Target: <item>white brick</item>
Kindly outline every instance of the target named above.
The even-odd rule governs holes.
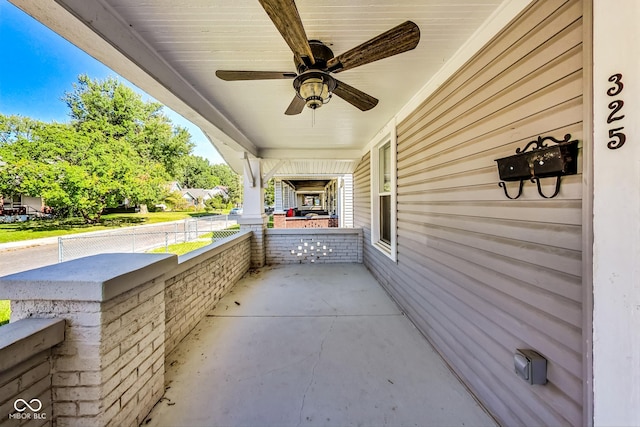
[[[133,347],[125,352],[119,357],[111,364],[107,366],[103,366],[102,370],[103,378],[110,378],[116,375],[120,370],[134,359],[138,352],[137,347]]]
[[[130,388],[137,379],[137,375],[131,375],[124,377],[114,389],[104,397],[104,405],[110,405],[114,402],[119,401],[123,393]]]
[[[65,331],[65,342],[71,342],[76,341],[80,342],[84,344],[99,343],[101,339],[101,329],[99,326],[89,327],[78,326],[76,327],[67,327]]]
[[[90,358],[88,357],[63,356],[55,358],[53,364],[54,372],[67,372],[90,371],[100,370],[101,360],[97,353],[95,356]]]
[[[20,379],[19,377],[5,384],[4,385],[0,384],[0,402],[10,401],[9,400],[17,395],[20,389]]]
[[[163,355],[157,360],[153,363],[153,372],[156,373],[157,371],[161,371],[163,375],[164,373],[164,368],[165,354],[161,354]]]
[[[75,386],[80,385],[80,374],[77,372],[56,372],[52,374],[52,386]]]
[[[130,348],[137,345],[145,336],[152,332],[152,324],[148,323],[143,326],[138,330],[127,336],[122,339],[120,346],[122,351],[126,351]]]
[[[77,404],[74,402],[53,402],[53,410],[57,417],[64,416],[77,416]]]
[[[121,381],[122,376],[120,371],[117,371],[114,375],[108,378],[103,382],[102,387],[102,391],[103,395],[105,395],[109,393],[116,388]]]
[[[95,372],[83,372],[79,373],[80,377],[80,385],[86,386],[93,385],[98,385],[102,384],[102,376],[100,370]]]
[[[139,300],[140,302],[148,300],[153,300],[158,294],[162,294],[164,292],[164,288],[163,284],[158,282],[152,283],[150,282],[147,288],[140,290],[139,295]]]
[[[81,416],[92,415],[96,415],[100,414],[102,407],[102,401],[77,401],[78,407],[78,415]]]
[[[130,321],[127,323],[123,323],[122,327],[114,331],[112,334],[104,336],[104,341],[102,344],[104,349],[112,349],[116,347],[120,346],[120,343],[140,328],[137,321]]]
[[[105,367],[110,365],[116,361],[118,359],[122,352],[119,345],[116,345],[116,347],[109,351],[105,353],[103,353],[102,360],[102,366]]]
[[[90,400],[96,400],[100,399],[100,388],[96,386],[95,387],[89,386],[82,387],[55,387],[53,390],[53,397],[54,401],[77,401],[81,399]]]
[[[120,317],[125,313],[136,307],[138,304],[138,297],[136,293],[135,297],[127,299],[121,299],[122,295],[110,301],[103,303],[103,318],[105,323],[109,323]]]
[[[120,399],[117,399],[112,405],[105,410],[103,416],[101,417],[105,420],[113,420],[118,413],[120,412],[121,404]]]

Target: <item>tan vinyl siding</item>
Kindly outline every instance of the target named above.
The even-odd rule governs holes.
[[[533,4],[425,102],[397,126],[398,150],[398,261],[396,265],[370,245],[369,157],[365,155],[355,173],[355,225],[365,229],[365,262],[411,318],[489,410],[503,425],[582,425],[583,384],[582,379],[582,174],[562,178],[561,193],[554,199],[541,199],[534,184],[527,182],[519,200],[508,200],[497,184],[499,179],[494,159],[507,156],[539,136],[551,135],[561,140],[567,132],[582,142],[583,137],[582,76],[582,1],[543,0]],[[532,348],[548,358],[548,385],[531,387],[513,373],[513,354],[516,348]],[[544,193],[553,194],[555,179],[544,179]],[[508,184],[512,194],[517,190],[517,183]]]

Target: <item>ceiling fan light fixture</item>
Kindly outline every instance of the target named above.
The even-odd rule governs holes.
[[[305,100],[305,105],[311,109],[317,109],[329,101],[336,86],[335,79],[326,73],[315,71],[308,71],[297,76],[294,82],[294,87],[299,97]]]
[[[312,109],[318,108],[324,104],[324,100],[329,98],[329,91],[327,86],[322,79],[314,78],[309,78],[302,83],[300,89],[300,95],[306,102],[306,106]]]

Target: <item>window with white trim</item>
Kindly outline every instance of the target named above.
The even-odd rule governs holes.
[[[393,132],[378,144],[373,147],[371,153],[371,228],[371,242],[376,248],[395,261],[397,257],[396,234],[396,147],[395,132]]]

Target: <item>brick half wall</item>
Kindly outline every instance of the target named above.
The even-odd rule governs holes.
[[[277,264],[331,263],[362,263],[362,257],[363,237],[361,229],[332,228],[298,229],[274,229],[266,230],[265,240],[266,250],[266,263],[270,265]]]
[[[166,279],[165,288],[166,321],[165,326],[165,358],[176,346],[198,323],[248,270],[250,266],[251,248],[251,233],[247,232],[242,236],[235,236],[216,243],[216,249],[206,247],[179,258],[179,266],[177,270],[171,271]]]
[[[24,319],[4,326],[0,332],[0,426],[18,426],[22,425],[51,426],[52,406],[51,348],[64,340],[65,321],[57,319]]]
[[[181,257],[165,254],[103,254],[69,261],[0,278],[0,298],[11,300],[11,323],[2,327],[0,339],[0,409],[9,415],[16,399],[40,399],[46,419],[38,419],[38,425],[97,427],[107,426],[140,425],[164,391],[164,363],[167,355],[249,268],[252,232],[242,232]],[[5,418],[0,421],[20,425],[21,420]],[[31,326],[45,327],[46,333]]]

